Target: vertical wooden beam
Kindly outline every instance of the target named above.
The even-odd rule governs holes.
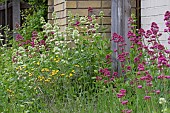
[[[118,1],[120,0],[112,0],[111,13],[111,34],[115,33],[119,33],[119,23],[120,25],[119,21],[118,8]],[[118,68],[118,63],[119,63],[117,59],[118,54],[115,52],[114,51],[112,56],[113,60],[113,64],[112,64],[114,71],[118,71],[119,67]],[[117,50],[118,48],[116,43],[112,41],[111,46],[112,50],[116,50],[115,49]]]
[[[5,0],[5,26],[9,25],[8,24],[7,21],[8,17],[7,19],[8,16],[8,12],[7,14],[8,10],[8,7],[7,0]],[[7,37],[5,35],[5,45],[7,42]]]
[[[131,5],[130,0],[122,0],[124,1],[123,5],[124,3],[123,8],[123,16],[124,20],[123,18],[124,23],[123,21],[124,26],[123,24],[124,31],[123,32],[123,36],[125,39],[125,41],[127,45],[125,49],[128,53],[130,50],[130,41],[127,37],[128,32],[130,29],[128,27],[128,20],[131,16]]]
[[[130,8],[131,10],[130,4],[130,0],[112,0],[112,5],[111,20],[112,24],[111,31],[112,29],[111,34],[115,33],[119,33],[118,34],[123,36],[124,37],[127,44],[126,50],[129,51],[130,47],[130,43],[128,39],[127,38],[127,34],[129,29],[128,28],[128,19],[130,16]],[[113,60],[113,66],[114,70],[118,71],[119,75],[121,72],[120,65],[117,59],[118,53],[116,53],[114,52],[112,56]],[[112,41],[112,50],[117,49],[118,49],[117,43],[116,43]]]
[[[5,24],[7,27],[7,11],[8,9],[7,4],[7,0],[5,0]]]
[[[19,24],[20,26],[20,0],[13,0],[12,2],[12,6],[13,20],[13,30],[16,29],[16,24]],[[15,38],[16,34],[17,33],[13,33],[13,37]]]

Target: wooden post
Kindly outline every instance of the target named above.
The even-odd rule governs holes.
[[[118,9],[118,1],[120,0],[112,0],[111,13],[111,37],[112,39],[112,34],[115,33],[119,33],[119,24]],[[118,63],[117,58],[118,54],[115,52],[114,51],[112,56],[113,60],[113,64],[112,64],[114,71],[118,71]],[[111,46],[112,50],[116,49],[117,51],[118,48],[116,43],[112,41]]]
[[[8,10],[8,7],[7,0],[5,0],[5,26],[9,25],[8,24],[7,21],[8,17],[7,19],[8,16],[8,12],[7,14]],[[7,44],[7,37],[5,35],[5,44]]]
[[[13,0],[12,3],[13,8],[12,6],[13,10],[12,8],[13,15],[13,30],[17,29],[16,28],[16,24],[19,24],[20,26],[20,0]],[[13,38],[15,38],[16,34],[17,33],[13,33]]]
[[[5,0],[5,24],[7,27],[7,11],[8,9],[7,4],[7,0]]]
[[[128,28],[128,19],[130,16],[130,8],[131,10],[130,4],[130,0],[112,0],[112,8],[111,19],[112,25],[111,30],[111,34],[115,33],[119,33],[118,34],[123,36],[124,37],[127,44],[126,50],[129,51],[130,47],[130,44],[128,39],[127,38],[127,34],[129,29]],[[117,71],[118,71],[119,75],[121,72],[120,65],[118,60],[117,59],[118,55],[119,54],[114,52],[112,56],[113,60],[113,69]],[[116,43],[112,41],[112,50],[117,49],[118,49],[118,47]]]
[[[124,4],[123,2],[124,6],[123,4],[123,19],[124,17],[123,22],[124,20],[123,25],[124,31],[123,32],[123,36],[125,39],[125,41],[127,45],[125,49],[127,52],[130,52],[130,41],[127,37],[128,32],[130,29],[128,27],[128,20],[131,16],[131,7],[130,0],[123,0]]]

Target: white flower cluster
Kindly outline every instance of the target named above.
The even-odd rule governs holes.
[[[160,98],[159,100],[159,104],[165,104],[166,102],[165,98]]]

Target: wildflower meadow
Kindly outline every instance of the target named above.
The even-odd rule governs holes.
[[[41,18],[41,31],[32,30],[31,38],[21,30],[28,30],[19,26],[15,32],[18,34],[6,45],[1,38],[0,57],[0,112],[3,113],[170,113],[170,51],[160,43],[160,38],[162,34],[159,30],[159,26],[154,22],[151,23],[151,27],[149,30],[137,29],[135,24],[136,22],[135,18],[131,17],[128,24],[130,29],[126,37],[123,37],[116,33],[113,33],[111,37],[106,37],[104,30],[105,30],[104,26],[97,23],[97,19],[104,20],[104,13],[100,12],[100,18],[94,15],[87,17],[83,17],[75,16],[70,13],[68,19],[68,24],[64,31],[61,32],[57,22],[55,12],[53,15],[54,24],[50,24]],[[167,11],[164,16],[165,28],[164,33],[170,33],[170,11]],[[119,61],[120,73],[112,67],[114,62],[113,57],[113,53],[117,54],[116,59]],[[127,45],[124,38],[130,39],[130,51],[126,51]],[[111,42],[117,43],[118,49],[111,50],[111,48]],[[168,42],[170,45],[170,37],[167,37]]]

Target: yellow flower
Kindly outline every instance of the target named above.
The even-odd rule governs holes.
[[[18,66],[17,68],[16,66],[16,70],[19,70]]]
[[[72,70],[72,73],[75,73],[75,70]]]
[[[73,65],[76,67],[81,67],[78,65]]]
[[[51,78],[48,78],[48,80],[51,80]]]
[[[29,73],[30,78],[33,74],[31,73]]]
[[[48,72],[51,71],[47,68],[43,68],[41,71],[42,72],[46,72],[44,71]]]
[[[38,76],[38,80],[41,81],[45,79],[45,77],[43,76]]]
[[[17,66],[19,67],[15,67],[17,68],[15,69],[19,71],[22,70],[21,66]]]
[[[49,69],[47,68],[44,69],[46,70],[44,71],[49,72]]]
[[[58,70],[52,70],[51,75],[52,76],[58,73],[60,71]]]
[[[53,58],[55,59],[53,60],[57,63],[61,60],[59,59]]]
[[[45,82],[50,82],[50,80],[48,79],[46,79]]]
[[[40,62],[38,60],[37,65],[40,65]]]
[[[28,71],[29,70],[24,71],[27,73]]]
[[[69,77],[72,77],[74,75],[71,73],[70,72]]]
[[[57,63],[61,60],[59,59],[55,61]]]
[[[66,74],[60,74],[60,76],[64,76]]]
[[[45,77],[43,76],[40,78],[45,79]]]
[[[44,72],[45,71],[44,67],[42,70],[41,68],[41,72]]]
[[[12,93],[13,93],[13,91],[9,89],[7,89],[7,92]]]

